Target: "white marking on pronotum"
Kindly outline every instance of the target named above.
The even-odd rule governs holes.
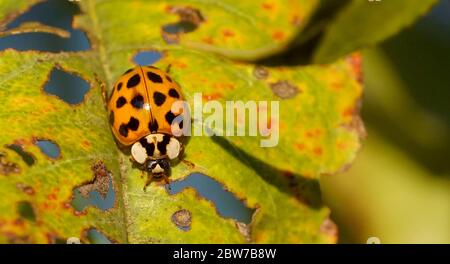
[[[141,142],[137,142],[135,143],[134,143],[131,149],[131,153],[133,158],[137,163],[142,164],[145,162],[148,156],[147,157],[146,149],[139,143]]]
[[[177,158],[180,152],[181,147],[179,142],[176,138],[172,137],[171,137],[169,142],[167,146],[166,147],[166,153],[169,159],[172,159],[170,160]]]

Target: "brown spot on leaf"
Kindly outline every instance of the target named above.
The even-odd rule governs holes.
[[[285,33],[281,31],[276,31],[272,34],[272,38],[275,40],[281,41],[285,39]]]
[[[26,185],[22,183],[18,183],[17,185],[16,183],[16,187],[20,190],[22,191],[28,195],[33,195],[35,194],[35,190],[30,186]]]
[[[360,53],[353,53],[348,57],[348,61],[352,67],[352,71],[354,75],[357,82],[362,85],[364,82],[364,77],[362,69],[362,57]]]
[[[232,31],[228,29],[224,29],[222,32],[222,34],[225,38],[230,37],[236,36],[234,35],[236,34]]]
[[[197,29],[205,20],[203,16],[199,10],[192,7],[186,6],[169,6],[165,9],[168,13],[175,14],[179,16],[179,22],[167,24],[162,26],[161,31],[162,36],[164,40],[168,43],[178,43],[182,34],[188,33],[193,31]]]
[[[20,169],[18,165],[15,163],[7,161],[3,153],[0,153],[0,174],[8,176],[6,175],[13,173],[17,174],[20,173]]]
[[[331,219],[327,218],[322,224],[320,227],[320,232],[332,238],[333,241],[336,242],[338,235],[338,230],[337,226]]]
[[[82,211],[76,211],[76,210],[72,213],[76,216],[82,216],[87,214],[87,211],[86,210]]]
[[[91,169],[94,175],[94,179],[93,182],[89,183],[78,188],[79,192],[81,193],[83,197],[88,198],[89,198],[89,193],[94,190],[97,190],[102,197],[104,199],[105,199],[108,192],[111,178],[111,174],[107,169],[105,165],[102,161],[96,161],[98,162],[94,163]]]
[[[357,133],[359,137],[363,139],[364,138],[367,136],[367,133],[363,122],[360,116],[358,115],[354,115],[350,123],[341,126],[350,131],[353,131]]]
[[[274,94],[276,95],[282,99],[287,99],[295,97],[299,92],[301,92],[299,88],[295,85],[291,83],[288,81],[283,80],[273,83],[271,83],[270,86]]]
[[[10,244],[28,244],[32,243],[30,236],[26,235],[18,235],[12,232],[4,232],[0,235],[5,238],[9,245]]]
[[[52,193],[48,195],[47,198],[49,200],[56,200],[57,198],[57,194],[53,193]]]
[[[238,230],[245,238],[247,243],[251,242],[251,230],[250,225],[244,224],[246,223],[236,222],[236,226]]]
[[[324,150],[320,147],[315,147],[313,150],[314,154],[316,154],[318,156],[322,155],[323,151]]]
[[[214,40],[210,37],[204,37],[203,39],[202,37],[202,42],[204,42],[204,43],[212,45],[214,42]]]
[[[191,212],[185,209],[181,209],[181,210],[176,211],[172,216],[171,220],[176,226],[182,230],[187,231],[189,231],[191,227],[192,219],[192,217]]]
[[[269,11],[274,9],[274,3],[266,2],[265,2],[261,4],[261,7],[264,9]]]
[[[92,145],[88,142],[90,141],[84,140],[82,143],[83,146],[87,148],[90,148],[91,146]]]
[[[269,76],[269,73],[267,69],[261,66],[256,66],[254,69],[253,74],[256,78],[260,80],[265,79]]]
[[[67,242],[67,240],[62,238],[56,234],[52,233],[47,233],[46,236],[48,244],[66,244]]]
[[[306,147],[305,144],[301,143],[297,143],[296,145],[295,143],[295,146],[298,150],[303,151],[305,148]]]
[[[203,94],[202,98],[205,100],[209,101],[210,100],[216,100],[221,98],[224,96],[221,93],[217,92],[209,94]]]
[[[290,23],[294,26],[300,26],[302,22],[302,21],[299,15],[298,14],[294,14],[291,18]]]

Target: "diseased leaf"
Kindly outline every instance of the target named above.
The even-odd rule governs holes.
[[[367,46],[376,44],[400,31],[403,28],[410,25],[418,18],[426,13],[438,0],[411,0],[407,2],[400,0],[378,1],[366,1],[354,0],[339,13],[334,21],[329,24],[329,28],[325,32],[320,44],[316,50],[314,57],[314,61],[320,63],[324,63],[333,61],[345,55]]]
[[[24,23],[19,26],[19,27],[9,30],[7,30],[0,32],[0,37],[2,37],[10,35],[15,35],[19,34],[36,32],[49,33],[57,35],[64,38],[68,38],[70,35],[70,33],[62,29],[45,25],[42,24],[37,22],[27,22],[29,23]]]
[[[25,10],[30,6],[42,0],[18,0],[16,1],[1,1],[0,4],[0,30],[4,29],[5,25],[16,15],[21,12]]]
[[[301,10],[300,21],[306,20],[313,6],[311,1],[242,2],[233,6],[227,2],[185,1],[156,2],[138,1],[102,1],[84,0],[79,3],[84,13],[75,18],[74,26],[87,32],[92,42],[92,50],[84,52],[51,53],[8,50],[0,52],[0,104],[2,108],[0,146],[16,144],[36,159],[33,165],[28,165],[18,153],[8,148],[2,148],[1,172],[10,162],[18,167],[0,175],[0,192],[7,203],[0,204],[0,242],[51,242],[64,241],[70,237],[78,237],[88,243],[90,230],[94,228],[113,242],[154,243],[331,243],[336,241],[336,228],[329,219],[329,211],[321,202],[318,178],[321,174],[333,174],[350,164],[359,148],[363,127],[358,116],[358,104],[362,90],[360,82],[359,55],[354,55],[329,65],[300,67],[260,67],[215,54],[239,57],[237,50],[247,51],[252,58],[280,47],[298,28],[284,27],[286,39],[280,41],[270,40],[271,33],[286,26],[285,12],[295,12],[293,8],[285,9],[283,3],[288,2]],[[261,137],[190,137],[186,146],[184,159],[189,162],[173,165],[171,180],[180,181],[193,173],[201,173],[219,182],[227,190],[243,201],[248,208],[256,210],[249,225],[220,215],[214,202],[202,198],[194,188],[188,188],[176,194],[169,194],[162,182],[155,181],[143,192],[145,180],[138,169],[133,167],[126,152],[119,150],[109,129],[108,116],[101,98],[100,83],[105,83],[108,89],[125,70],[134,66],[133,58],[140,51],[156,51],[163,55],[154,65],[164,70],[170,65],[170,75],[180,84],[192,110],[194,94],[202,92],[204,103],[213,99],[225,104],[226,100],[280,101],[280,116],[271,121],[272,128],[280,127],[279,144],[271,148],[260,148]],[[204,20],[193,31],[180,33],[177,43],[167,44],[160,30],[169,23],[177,23],[174,9],[187,7],[201,13]],[[71,206],[75,190],[81,190],[84,198],[93,188],[107,198],[106,183],[96,182],[110,173],[113,179],[114,205],[106,210],[90,205],[80,213]],[[73,102],[58,94],[58,89],[69,89],[65,82],[53,80],[55,73],[74,78],[79,82],[87,82],[89,89],[80,102]],[[52,140],[61,150],[57,159],[46,156],[35,144],[37,139]],[[224,40],[222,25],[228,25],[238,39],[228,42]],[[207,37],[219,40],[204,46],[194,44]],[[24,209],[32,208],[34,217],[24,217]],[[274,12],[267,14],[253,7],[269,8]],[[179,221],[189,228],[183,231]],[[203,124],[194,121],[194,127]],[[259,112],[272,110],[259,108]]]

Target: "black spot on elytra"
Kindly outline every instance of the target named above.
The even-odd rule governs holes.
[[[156,132],[158,131],[159,125],[157,121],[158,120],[153,120],[155,121],[150,121],[148,125],[148,127],[150,131],[150,132],[154,133],[152,132]]]
[[[155,147],[154,143],[148,143],[146,138],[141,138],[139,142],[140,142],[140,143],[143,147],[144,148],[146,149],[147,156],[153,156],[154,154]]]
[[[162,83],[163,81],[160,75],[157,74],[153,72],[147,72],[147,75],[149,79],[150,80],[155,83]]]
[[[180,97],[178,92],[173,88],[172,87],[169,91],[168,95],[169,93],[169,97],[170,96],[174,98],[178,98],[177,99]]]
[[[121,81],[117,86],[117,91],[120,91],[123,85],[123,84]]]
[[[133,117],[131,117],[127,125],[128,128],[134,131],[136,131],[138,129],[139,125],[139,120]]]
[[[183,129],[183,120],[181,120],[179,124],[179,128],[182,129]]]
[[[144,99],[142,95],[139,94],[135,96],[131,101],[132,106],[138,109],[142,109],[144,104]]]
[[[132,69],[128,69],[126,72],[125,71],[123,75],[130,73],[132,70],[133,72],[133,68],[130,68]]]
[[[153,96],[154,102],[157,106],[161,106],[165,101],[166,100],[166,96],[163,94],[159,92],[154,92]]]
[[[131,88],[137,86],[140,82],[140,75],[138,74],[133,75],[128,81],[127,84],[127,88]]]
[[[127,137],[128,135],[128,128],[126,124],[121,124],[119,128],[119,131],[120,135],[124,136],[122,137]]]
[[[113,125],[114,123],[115,118],[114,115],[114,111],[112,111],[110,112],[109,121],[110,125]]]
[[[127,103],[126,99],[122,96],[121,96],[117,99],[116,103],[116,107],[119,108],[120,108]]]
[[[157,143],[157,147],[161,155],[165,155],[167,151],[166,152],[166,148],[170,141],[170,137],[168,135],[164,135],[162,141]]]
[[[171,82],[172,82],[172,78],[171,80],[170,76],[167,75],[165,76],[168,81]]]
[[[173,121],[176,116],[170,111],[168,111],[165,116],[166,121],[171,125]]]

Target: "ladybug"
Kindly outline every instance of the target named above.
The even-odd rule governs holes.
[[[124,147],[131,147],[131,160],[136,163],[141,170],[149,173],[144,189],[148,186],[153,177],[162,178],[168,183],[168,176],[170,168],[170,162],[178,158],[183,148],[181,141],[174,135],[173,131],[181,131],[183,122],[175,118],[183,113],[182,107],[175,113],[172,108],[173,103],[183,100],[180,86],[165,72],[153,66],[138,66],[125,72],[115,84],[107,102],[107,107],[109,114],[109,122],[113,133],[118,143]]]

